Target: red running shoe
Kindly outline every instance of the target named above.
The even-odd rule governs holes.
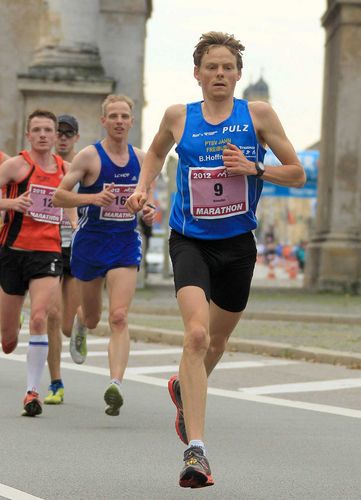
[[[24,416],[29,416],[33,417],[42,413],[42,408],[38,393],[34,391],[28,391],[25,396],[24,401],[24,410],[22,414]]]
[[[177,411],[175,423],[175,428],[178,435],[181,440],[184,444],[188,444],[188,440],[187,436],[183,412],[183,408],[181,396],[180,385],[178,375],[173,375],[168,382],[168,390],[170,395],[173,402],[176,407]]]
[[[16,337],[16,339],[9,342],[6,342],[5,339],[2,338],[1,342],[3,351],[5,354],[9,354],[13,352],[17,346],[18,342],[18,337]]]
[[[185,465],[180,474],[179,485],[185,488],[200,488],[214,485],[214,481],[211,475],[211,471],[208,460],[204,455],[203,450],[201,447],[192,446],[184,452],[184,459]]]

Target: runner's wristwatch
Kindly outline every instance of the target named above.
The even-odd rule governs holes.
[[[255,165],[257,172],[256,177],[262,177],[265,172],[265,167],[263,163],[261,162],[256,161],[255,164]]]

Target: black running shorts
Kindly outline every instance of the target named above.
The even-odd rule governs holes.
[[[72,277],[71,269],[70,264],[71,248],[70,246],[68,247],[62,247],[62,255],[63,269],[63,273],[62,271],[63,276],[68,276]]]
[[[30,280],[37,279],[49,276],[57,277],[62,275],[62,261],[61,254],[55,252],[33,251],[14,250],[7,247],[2,247],[0,254],[0,284],[4,292],[10,295],[24,295],[28,289]]]
[[[196,286],[203,289],[208,301],[212,300],[218,307],[231,312],[240,312],[245,309],[248,299],[257,253],[255,239],[252,232],[245,233],[231,238],[216,240],[203,240],[185,237],[172,229],[169,241],[170,256],[172,260],[176,293],[185,286]]]

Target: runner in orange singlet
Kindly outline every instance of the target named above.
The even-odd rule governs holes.
[[[41,377],[48,354],[47,317],[56,297],[62,270],[60,230],[59,225],[62,218],[62,210],[53,206],[52,197],[56,188],[60,183],[68,166],[61,158],[50,153],[56,141],[57,123],[56,115],[48,111],[36,110],[28,117],[26,137],[31,146],[29,151],[22,151],[19,155],[9,159],[0,168],[0,187],[8,184],[8,198],[0,200],[0,209],[6,210],[5,223],[0,235],[1,254],[0,259],[1,309],[0,313],[1,341],[4,353],[11,353],[17,346],[20,315],[26,292],[30,293],[30,336],[27,357],[27,389],[24,401],[24,416],[34,416],[40,414],[42,410],[38,392]]]
[[[9,159],[9,156],[2,151],[0,151],[0,165],[3,163],[8,159]],[[0,199],[6,197],[6,186],[3,186],[3,187],[0,192]],[[3,225],[3,217],[4,215],[2,211],[1,210],[0,219],[0,230]]]

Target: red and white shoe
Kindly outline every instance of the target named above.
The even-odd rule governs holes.
[[[29,416],[33,417],[42,413],[42,406],[39,398],[39,394],[37,392],[33,391],[28,391],[25,396],[23,404],[24,404],[24,410],[22,414],[24,416]]]

